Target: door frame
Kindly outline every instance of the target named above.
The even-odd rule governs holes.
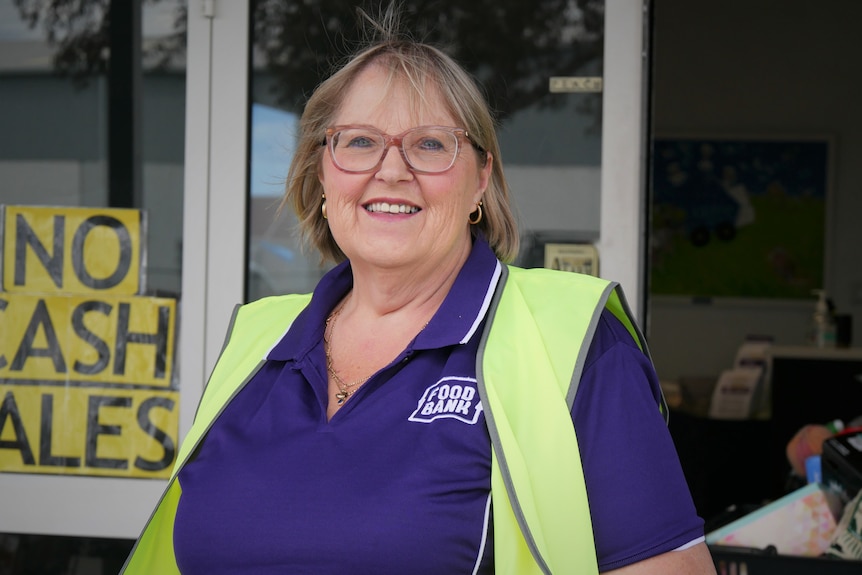
[[[204,384],[219,355],[234,306],[244,301],[247,248],[247,187],[248,177],[250,0],[189,0],[187,49],[182,287],[179,328],[180,442],[189,430]],[[621,282],[637,317],[642,321],[645,297],[645,177],[646,60],[645,39],[646,5],[625,0],[606,0],[600,231],[599,247],[601,276]],[[136,539],[166,487],[164,480],[40,475],[0,474],[0,493],[7,493],[0,519],[0,532]]]
[[[233,307],[244,300],[247,263],[247,205],[249,109],[249,68],[250,0],[218,2],[211,33],[211,75],[208,93],[199,85],[200,92],[189,91],[187,111],[187,183],[184,222],[184,251],[181,353],[181,379],[185,396],[180,424],[182,437],[190,424],[194,403],[187,395],[199,393],[220,352]],[[643,326],[646,306],[646,178],[648,35],[648,1],[606,0],[604,57],[600,227],[599,248],[601,276],[621,283],[633,313]],[[193,142],[208,142],[208,160],[191,158],[204,147]],[[190,27],[189,46],[204,42],[203,38],[194,37]],[[198,105],[198,100],[209,102],[209,110]]]

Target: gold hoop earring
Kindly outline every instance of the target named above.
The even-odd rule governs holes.
[[[481,222],[483,218],[482,201],[480,200],[477,205],[476,210],[468,216],[468,224],[475,225]],[[478,215],[475,216],[475,219],[472,215],[478,212]]]
[[[327,216],[326,202],[325,193],[323,196],[322,194],[321,213],[324,220],[328,219]]]

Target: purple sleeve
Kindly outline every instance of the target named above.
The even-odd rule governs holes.
[[[659,383],[650,361],[640,350],[620,322],[606,310],[602,315],[587,357],[584,370],[573,408],[573,415],[584,471],[600,571],[615,569],[677,548],[703,536],[703,521],[697,514],[670,435],[658,407]]]

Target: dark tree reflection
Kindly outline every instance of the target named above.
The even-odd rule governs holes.
[[[492,106],[500,119],[532,105],[561,105],[562,97],[548,94],[549,77],[578,75],[589,65],[598,66],[603,53],[604,0],[437,0],[404,0],[404,22],[414,37],[440,46],[468,69],[484,86]],[[257,0],[252,16],[257,49],[263,52],[267,66],[277,79],[278,100],[290,110],[299,110],[310,92],[333,65],[360,45],[363,39],[355,14],[357,3],[343,0],[320,0],[313,2],[298,0]],[[365,4],[367,11],[373,15],[377,8],[372,4]],[[600,76],[601,68],[590,72]]]
[[[493,108],[501,119],[529,106],[560,106],[564,99],[547,91],[550,76],[601,75],[605,0],[402,0],[404,23],[414,37],[439,45],[460,62],[482,82]],[[357,2],[345,0],[257,0],[252,2],[252,23],[255,48],[263,57],[265,65],[275,78],[276,99],[285,109],[300,111],[308,95],[333,66],[359,46],[363,40],[356,13]],[[111,0],[13,0],[22,18],[32,27],[42,27],[48,41],[55,49],[54,70],[80,80],[108,71]],[[144,46],[144,57],[149,67],[162,66],[184,59],[187,10],[185,2],[178,2],[173,33]],[[366,2],[363,7],[373,16],[385,2]],[[164,0],[120,0],[156,4]]]

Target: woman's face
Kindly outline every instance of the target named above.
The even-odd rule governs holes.
[[[334,165],[328,146],[322,158],[319,176],[325,194],[328,223],[335,240],[355,268],[362,265],[391,269],[441,269],[448,265],[461,265],[470,250],[469,215],[475,208],[488,184],[491,168],[491,157],[482,167],[475,149],[462,137],[458,155],[453,166],[445,172],[429,174],[411,172],[396,146],[389,147],[379,168],[367,173],[347,173]],[[356,125],[371,126],[389,135],[398,135],[411,128],[431,125],[463,128],[447,112],[436,89],[426,90],[424,102],[418,107],[412,104],[407,85],[399,80],[387,87],[387,71],[373,65],[361,73],[353,82],[332,122],[333,126]],[[384,211],[384,203],[391,207]]]

